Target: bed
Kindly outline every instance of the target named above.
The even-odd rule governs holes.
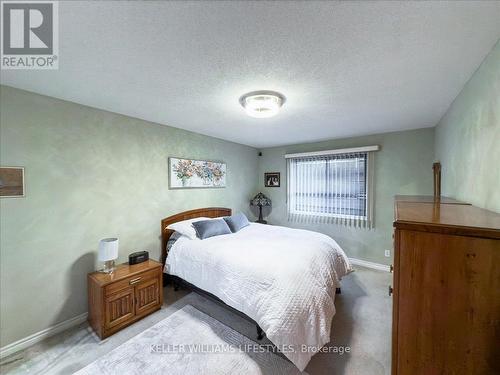
[[[269,340],[293,363],[302,371],[306,366],[315,351],[330,341],[331,322],[335,312],[334,300],[341,278],[352,271],[348,258],[338,244],[328,236],[310,231],[253,223],[237,232],[200,240],[193,240],[183,236],[177,239],[167,253],[167,243],[173,232],[165,228],[170,224],[184,220],[200,217],[214,218],[231,215],[231,210],[226,208],[205,208],[185,212],[161,220],[164,270],[174,282],[184,284],[224,304],[229,308],[257,324],[259,336],[264,331]]]

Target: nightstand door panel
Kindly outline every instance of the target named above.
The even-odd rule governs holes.
[[[149,313],[151,308],[157,308],[160,303],[159,294],[159,278],[155,278],[140,283],[136,285],[136,314],[141,315],[147,313]]]
[[[105,297],[105,328],[109,329],[116,326],[126,322],[129,320],[134,318],[134,287],[130,287],[112,295]]]

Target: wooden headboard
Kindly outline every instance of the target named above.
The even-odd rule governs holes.
[[[176,222],[195,218],[199,217],[218,218],[216,217],[230,216],[232,211],[228,208],[214,207],[209,208],[203,208],[191,210],[179,213],[175,215],[165,218],[161,220],[161,229],[162,239],[161,243],[162,249],[162,262],[164,265],[167,255],[167,244],[168,240],[174,231],[166,229],[167,226]]]

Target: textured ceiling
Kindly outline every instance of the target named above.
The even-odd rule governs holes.
[[[67,1],[60,3],[59,71],[2,71],[1,80],[3,84],[155,122],[258,147],[263,147],[434,126],[500,36],[500,1],[444,2],[220,2],[160,2]],[[275,90],[285,94],[287,100],[280,115],[269,119],[248,118],[237,101],[243,93],[262,89]]]

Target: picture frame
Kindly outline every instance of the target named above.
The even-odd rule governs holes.
[[[0,167],[0,198],[21,198],[25,197],[25,186],[24,167]]]
[[[264,178],[265,187],[280,187],[280,172],[266,172]]]
[[[225,188],[226,186],[227,166],[225,162],[219,161],[191,159],[174,157],[169,157],[168,161],[169,175],[169,189],[182,189],[205,188]]]

